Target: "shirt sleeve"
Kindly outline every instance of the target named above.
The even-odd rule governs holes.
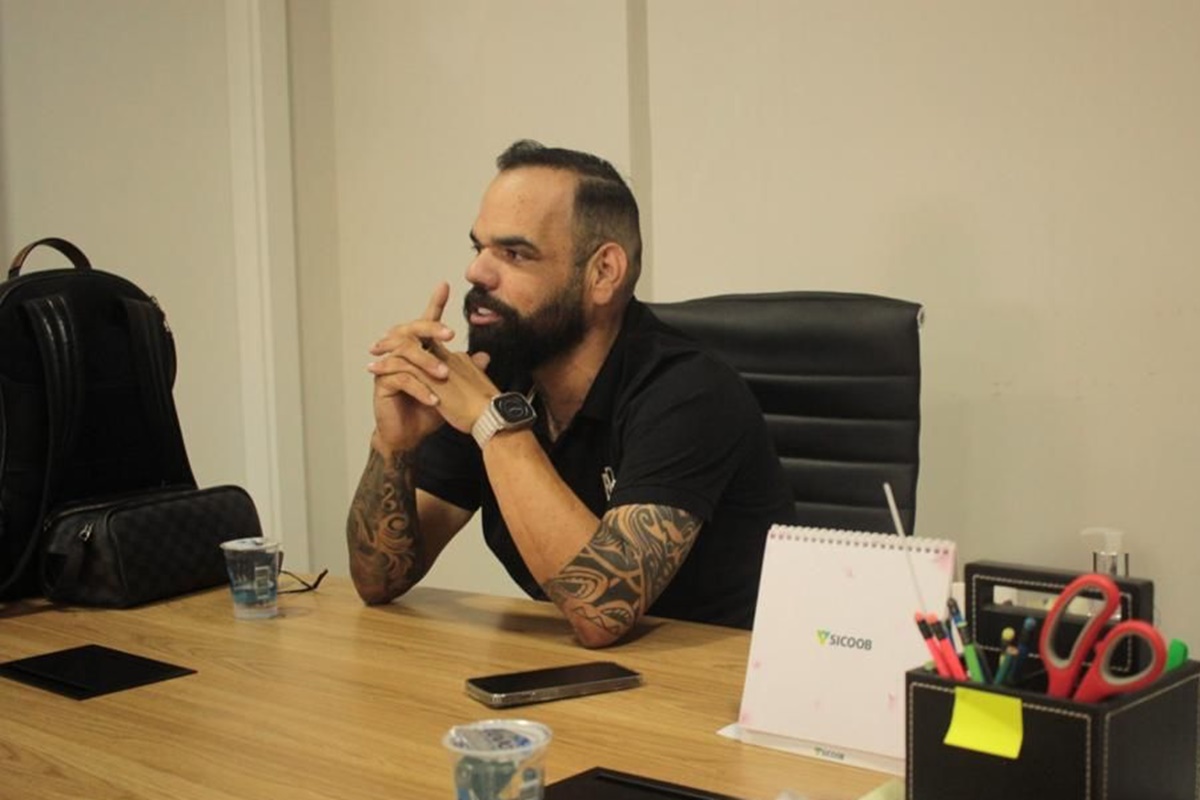
[[[661,364],[661,372],[630,398],[618,414],[616,432],[621,453],[615,467],[616,482],[610,505],[647,504],[666,505],[684,510],[706,522],[712,519],[714,508],[740,466],[745,441],[754,417],[762,415],[747,386],[733,370],[710,356],[697,353]]]
[[[471,512],[477,510],[481,503],[481,482],[484,478],[481,452],[470,435],[461,433],[449,425],[444,425],[420,444],[417,455],[417,472],[416,487],[458,507]]]

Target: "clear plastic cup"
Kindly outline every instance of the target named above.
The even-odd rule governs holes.
[[[452,727],[442,740],[451,756],[456,800],[542,800],[544,791],[544,758],[553,734],[548,727],[539,723],[517,719],[490,719]]]
[[[224,552],[233,600],[235,617],[242,619],[261,619],[274,617],[278,614],[277,601],[277,592],[279,561],[279,542],[259,537],[238,539],[223,542],[220,546]]]

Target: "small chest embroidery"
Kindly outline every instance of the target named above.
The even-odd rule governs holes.
[[[616,484],[616,477],[611,467],[606,466],[602,471],[601,477],[604,488],[606,499],[610,501]]]

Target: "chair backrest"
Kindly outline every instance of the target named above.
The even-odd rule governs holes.
[[[914,533],[920,423],[920,360],[919,331],[924,309],[917,303],[872,295],[829,292],[787,292],[715,296],[679,302],[646,304],[663,321],[694,339],[731,364],[747,381],[762,408],[793,492],[801,525],[884,532],[894,531],[882,484],[890,481],[907,533]]]

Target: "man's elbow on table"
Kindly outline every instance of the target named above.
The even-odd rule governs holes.
[[[594,615],[590,615],[577,608],[572,610],[562,609],[573,630],[580,645],[587,649],[600,649],[620,643],[628,636],[635,626],[637,620],[619,621],[608,618],[597,619]]]
[[[583,626],[574,626],[576,637],[580,644],[587,649],[601,649],[615,644],[622,640],[628,631],[617,634],[600,629],[585,623]]]
[[[399,589],[389,586],[384,582],[369,576],[363,576],[352,568],[351,577],[356,590],[360,597],[367,606],[384,605],[389,603],[406,592],[410,586]]]
[[[389,603],[397,596],[390,593],[356,586],[359,595],[365,604],[369,606],[384,605]]]

